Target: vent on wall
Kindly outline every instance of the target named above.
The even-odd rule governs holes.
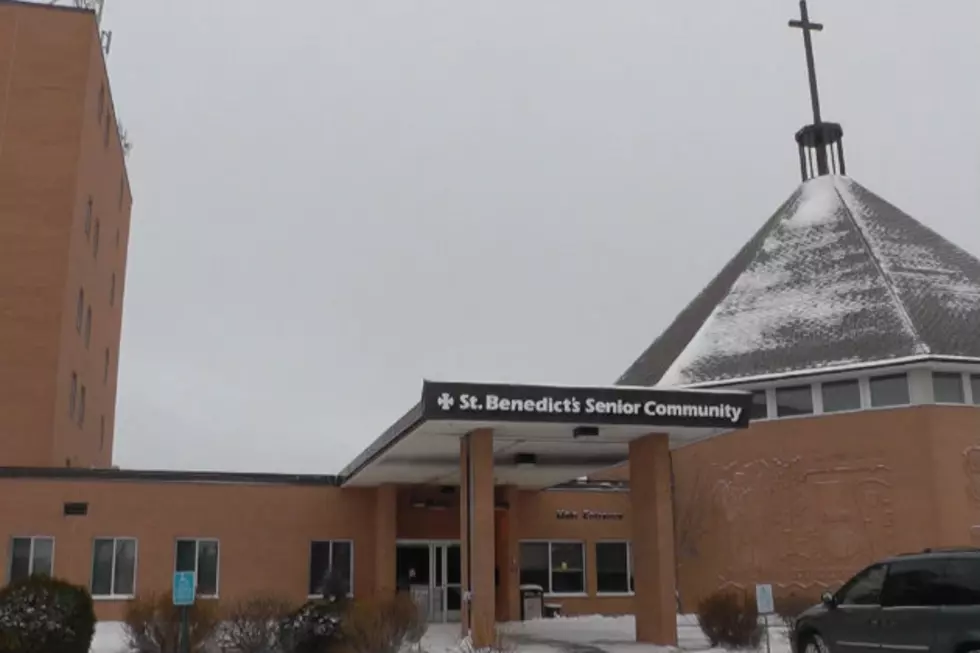
[[[87,516],[88,506],[87,502],[65,502],[63,508],[63,512],[64,516]]]

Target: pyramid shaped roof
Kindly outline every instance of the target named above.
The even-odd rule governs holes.
[[[803,183],[739,252],[621,377],[619,383],[634,385],[691,385],[829,369],[856,364],[882,363],[912,356],[961,357],[980,359],[980,261],[854,181],[843,176],[821,176]]]

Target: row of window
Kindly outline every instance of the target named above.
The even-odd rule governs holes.
[[[531,584],[542,587],[545,594],[586,594],[586,566],[585,543],[580,541],[528,541],[520,543],[520,585]],[[634,592],[631,543],[627,541],[603,541],[595,543],[596,590],[598,594],[628,594]]]
[[[123,537],[93,539],[90,591],[93,597],[105,599],[127,599],[135,596],[138,553],[137,538]],[[217,598],[219,591],[220,544],[216,538],[184,538],[176,540],[173,571],[189,571],[195,573],[198,596],[202,598]],[[313,541],[310,547],[308,592],[310,596],[322,596],[325,580],[332,573],[349,588],[353,588],[353,543],[347,540]],[[12,539],[8,581],[13,582],[34,575],[53,575],[55,547],[54,537],[16,537]]]
[[[908,373],[869,377],[865,379],[852,379],[774,388],[772,402],[766,390],[753,391],[753,419],[780,418],[821,413],[826,414],[858,410],[868,407],[880,408],[911,405],[911,397]],[[970,403],[980,406],[980,375],[955,372],[932,372],[933,399],[937,403],[961,404]]]
[[[836,598],[839,604],[890,607],[922,607],[980,605],[980,558],[971,556],[959,558],[918,559],[873,565],[857,575],[838,591]]]
[[[104,83],[99,90],[97,112],[99,124],[104,126],[104,146],[109,147],[112,120],[111,109],[108,113],[106,110],[106,89]],[[120,177],[118,206],[120,211],[122,210],[125,190],[125,176]],[[118,244],[118,230],[117,232],[117,246]]]

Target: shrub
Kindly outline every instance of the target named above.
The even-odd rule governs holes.
[[[341,618],[346,604],[346,600],[318,599],[309,601],[284,619],[280,624],[279,631],[280,642],[284,650],[293,653],[325,653],[335,649],[341,641]]]
[[[0,650],[4,653],[88,653],[94,635],[96,619],[92,599],[87,589],[64,581],[44,576],[33,576],[24,580],[15,582],[0,590]]]
[[[699,626],[712,647],[737,648],[755,648],[760,644],[763,630],[760,624],[754,598],[750,599],[743,594],[729,590],[723,590],[710,595],[698,602],[697,613]]]
[[[288,616],[294,612],[294,608],[287,602],[274,597],[265,597],[259,596],[236,603],[226,614],[221,627],[218,639],[222,648],[233,650],[239,653],[277,653],[285,650],[283,638],[283,626]]]
[[[172,597],[169,592],[156,594],[138,598],[127,605],[124,622],[128,650],[137,653],[180,653],[181,608],[173,605]],[[214,641],[218,622],[217,612],[213,603],[206,601],[198,601],[188,608],[189,651],[203,651]]]
[[[796,633],[797,619],[802,612],[815,604],[814,600],[805,596],[797,594],[789,594],[777,599],[775,603],[776,612],[787,629],[787,636],[790,641],[796,641]]]
[[[408,640],[410,635],[418,634],[423,616],[418,606],[408,593],[400,593],[392,598],[355,601],[345,615],[342,627],[344,646],[352,653],[397,653]]]

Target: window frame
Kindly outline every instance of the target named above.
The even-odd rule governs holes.
[[[858,412],[866,409],[862,388],[861,378],[857,377],[846,377],[827,381],[821,381],[818,385],[817,392],[820,398],[820,410],[819,414],[834,415]],[[824,390],[826,386],[834,386],[839,387],[852,384],[856,389],[857,393],[857,408],[847,408],[836,410],[827,410],[827,404]]]
[[[912,380],[909,369],[899,372],[867,375],[869,405],[867,406],[872,409],[890,409],[906,407],[914,405],[912,399]],[[901,403],[885,404],[876,405],[874,399],[873,385],[875,380],[890,379],[895,379],[901,377],[905,379],[906,395],[907,400]]]
[[[546,544],[548,553],[548,586],[543,588],[545,597],[565,598],[589,597],[588,574],[588,564],[586,540],[581,539],[559,538],[557,539],[521,539],[518,543],[518,553],[522,544]],[[582,554],[582,566],[581,573],[583,590],[579,592],[553,592],[552,589],[554,585],[553,580],[554,569],[553,558],[553,548],[554,544],[579,544]],[[520,553],[519,552],[518,568],[518,577],[520,577],[521,568]]]
[[[91,576],[89,584],[89,590],[93,600],[99,601],[122,600],[135,600],[138,580],[139,552],[139,543],[138,538],[131,536],[93,536],[92,541],[92,555]],[[115,594],[117,559],[116,545],[118,541],[132,541],[134,545],[133,570],[133,594]],[[96,543],[100,541],[112,541],[112,561],[110,571],[110,594],[94,594]]]
[[[602,539],[594,542],[595,571],[596,581],[596,597],[626,597],[635,595],[634,576],[634,570],[631,540],[625,539]],[[599,588],[599,560],[598,547],[604,544],[626,544],[626,552],[627,591],[601,591]]]
[[[930,383],[933,396],[933,403],[938,405],[961,406],[969,405],[966,386],[971,384],[970,377],[962,372],[941,370],[930,370]],[[937,395],[936,388],[936,384],[937,376],[946,378],[951,380],[953,376],[959,379],[959,391],[961,401],[956,402],[952,401],[940,400]]]
[[[315,544],[329,543],[329,557],[327,569],[333,569],[334,549],[335,543],[346,543],[350,546],[349,577],[347,597],[351,599],[354,595],[355,551],[354,540],[347,538],[333,538],[331,539],[311,539],[308,548],[307,589],[309,593],[312,577],[313,555],[313,549]],[[323,594],[310,594],[306,595],[308,599],[323,599]]]
[[[814,395],[814,381],[807,383],[795,383],[784,385],[775,386],[773,389],[773,407],[776,419],[806,418],[815,416],[821,414],[818,408]],[[803,391],[804,389],[808,391],[810,398],[810,411],[804,413],[780,414],[780,406],[779,397],[781,391]]]
[[[97,259],[99,251],[100,244],[101,226],[99,218],[96,218],[95,221],[93,234],[92,238],[93,256],[94,259]]]
[[[15,540],[30,540],[30,555],[28,577],[34,575],[35,559],[35,542],[42,539],[51,541],[51,568],[49,577],[55,577],[56,538],[52,535],[38,535],[13,535],[8,538],[8,543],[9,549],[7,558],[6,579],[7,584],[13,582],[12,576],[13,568],[12,570]]]
[[[204,537],[182,536],[174,539],[172,571],[176,574],[178,558],[177,555],[180,542],[194,542],[195,546],[194,564],[195,598],[205,600],[216,600],[220,598],[221,565],[221,548],[220,539],[215,537]],[[214,542],[217,546],[217,557],[215,569],[215,593],[211,595],[200,594],[198,589],[200,585],[199,578],[200,546],[202,542]]]
[[[76,331],[78,334],[82,334],[84,321],[85,309],[85,297],[84,288],[80,286],[77,298],[76,313]]]

